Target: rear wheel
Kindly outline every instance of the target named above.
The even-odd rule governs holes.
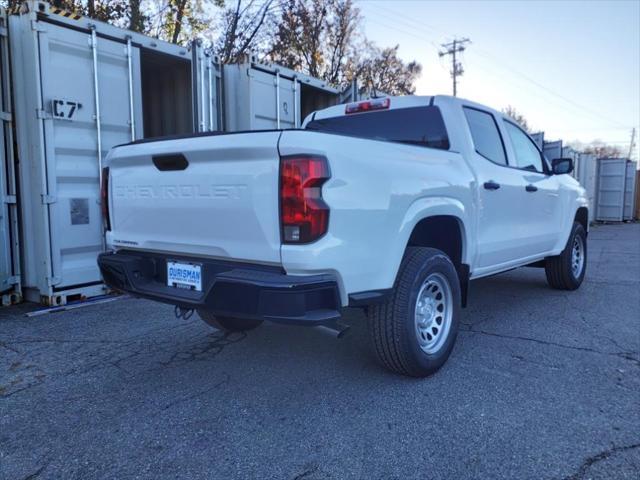
[[[371,338],[376,355],[381,364],[394,372],[409,376],[422,377],[435,373],[445,362],[453,349],[458,330],[458,321],[461,296],[459,280],[453,264],[446,254],[439,250],[429,248],[409,247],[401,265],[393,292],[385,304],[371,306],[368,311],[371,324]]]
[[[545,270],[548,283],[552,288],[566,290],[574,290],[580,287],[585,275],[587,258],[587,240],[586,233],[581,223],[574,222],[572,230],[564,250],[559,255],[552,257],[546,258]]]
[[[212,312],[202,309],[198,309],[197,311],[202,320],[209,325],[219,330],[231,332],[253,330],[262,324],[263,320],[235,318],[220,316],[215,316]]]

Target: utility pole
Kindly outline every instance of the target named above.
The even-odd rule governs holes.
[[[463,66],[457,59],[457,54],[463,52],[465,49],[467,44],[471,43],[470,38],[454,38],[453,42],[442,44],[440,45],[445,49],[437,53],[441,57],[448,55],[452,55],[452,65],[451,74],[453,81],[453,96],[457,96],[457,77],[461,76],[464,72]]]
[[[628,158],[631,159],[631,156],[633,152],[635,145],[635,140],[636,130],[635,126],[632,130],[631,135],[630,145],[628,154]]]

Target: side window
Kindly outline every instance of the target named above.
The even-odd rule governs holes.
[[[506,165],[507,163],[506,156],[501,136],[494,118],[490,113],[481,111],[470,107],[464,107],[465,114],[471,133],[476,150],[479,154],[492,161],[499,164]]]
[[[515,154],[515,162],[514,166],[518,168],[544,173],[544,171],[541,154],[531,139],[518,127],[510,122],[506,121],[504,123],[513,147]]]

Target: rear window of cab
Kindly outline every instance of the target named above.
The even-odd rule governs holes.
[[[450,146],[447,131],[439,108],[435,106],[423,106],[419,107],[402,108],[351,114],[323,119],[313,120],[307,124],[306,129],[310,130],[376,140],[395,142],[445,150],[448,150]]]

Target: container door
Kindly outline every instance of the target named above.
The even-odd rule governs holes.
[[[46,192],[42,201],[48,205],[53,276],[48,283],[58,289],[101,282],[101,278],[95,259],[104,245],[99,197],[100,168],[109,149],[115,145],[129,142],[135,135],[135,127],[141,128],[141,102],[139,92],[139,50],[134,47],[98,37],[95,32],[86,33],[48,23],[38,35],[44,126],[46,175]]]
[[[18,229],[17,221],[16,200],[15,168],[13,150],[11,98],[10,90],[6,17],[4,11],[0,9],[0,294],[5,294],[20,288]]]
[[[222,110],[220,105],[221,93],[221,69],[217,57],[206,54],[202,46],[195,42],[192,45],[192,70],[194,111],[194,124],[198,132],[214,131],[221,130],[220,125],[222,124],[220,116]]]
[[[625,184],[624,205],[623,220],[632,220],[634,213],[635,189],[637,186],[635,185],[636,169],[636,162],[626,162],[626,175]]]
[[[263,71],[254,68],[250,70],[250,80],[252,125],[251,130],[272,129],[284,129],[295,128],[296,124],[300,122],[300,96],[298,81],[283,77],[277,73]]]
[[[626,171],[626,159],[599,159],[598,176],[597,215],[596,220],[603,221],[623,221],[624,196]]]

